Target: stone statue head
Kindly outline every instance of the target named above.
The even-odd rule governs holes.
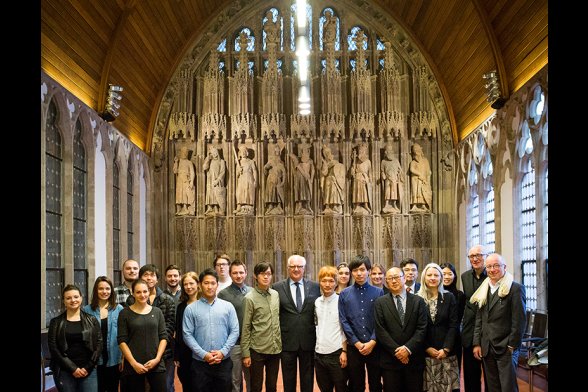
[[[394,148],[392,144],[391,143],[387,143],[385,146],[385,150],[384,150],[386,158],[392,161],[394,153]]]
[[[239,156],[243,158],[248,158],[248,150],[247,146],[243,145],[242,144],[239,148]]]
[[[361,143],[358,147],[358,156],[360,159],[364,159],[368,157],[368,148],[367,144],[363,143]]]
[[[423,156],[423,152],[422,147],[418,144],[413,144],[411,148],[411,151],[412,155],[418,157]]]
[[[219,152],[217,148],[213,146],[209,146],[209,151],[212,157],[215,159],[219,157]]]
[[[322,147],[322,152],[325,159],[329,161],[333,159],[333,155],[331,150],[330,147],[325,145],[325,146]]]
[[[181,147],[179,154],[180,159],[188,159],[189,157],[190,149],[189,151],[188,147],[184,146],[185,147]]]

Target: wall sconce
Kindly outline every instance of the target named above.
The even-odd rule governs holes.
[[[122,95],[119,93],[123,91],[123,87],[115,85],[109,84],[109,87],[106,101],[105,110],[101,115],[101,116],[105,121],[110,122],[114,121],[119,115],[119,110],[121,105],[120,102],[122,99]]]
[[[485,73],[482,77],[485,82],[484,88],[486,89],[487,101],[493,109],[499,109],[503,107],[506,101],[502,96],[502,92],[501,92],[498,74],[496,70],[492,70],[492,71]]]

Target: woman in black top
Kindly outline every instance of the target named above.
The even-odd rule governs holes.
[[[63,288],[62,297],[67,310],[51,320],[48,333],[48,344],[51,355],[51,362],[50,366],[53,373],[57,389],[61,392],[95,392],[97,388],[97,380],[95,367],[102,349],[102,337],[99,324],[95,317],[81,310],[82,300],[81,290],[76,285],[68,284]]]
[[[450,263],[446,262],[441,264],[443,275],[443,285],[444,289],[452,293],[456,299],[457,307],[457,312],[459,325],[461,325],[465,307],[465,295],[463,291],[457,289],[456,285],[458,277],[454,266]],[[458,364],[461,364],[462,350],[457,348],[461,347],[461,328],[458,328],[458,332],[456,338],[456,353],[458,361]]]
[[[176,311],[176,329],[175,340],[174,361],[177,367],[177,373],[184,390],[188,391],[191,387],[191,375],[190,366],[192,359],[192,351],[185,343],[183,337],[183,317],[186,307],[190,304],[198,300],[200,296],[199,283],[198,275],[193,271],[189,271],[182,276],[180,285],[182,289],[178,305]]]

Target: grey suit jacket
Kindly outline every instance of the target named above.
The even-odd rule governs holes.
[[[485,305],[479,309],[476,315],[476,320],[473,341],[474,346],[481,345],[483,356],[486,356],[491,346],[497,355],[505,354],[508,346],[512,346],[515,350],[520,347],[526,324],[526,313],[525,304],[526,300],[524,287],[513,281],[509,294],[502,298],[498,297],[498,291],[493,298],[488,290],[488,299]]]
[[[278,292],[280,301],[280,323],[283,351],[297,351],[299,348],[305,351],[314,351],[316,340],[316,330],[314,320],[314,304],[316,299],[321,295],[318,283],[303,278],[304,290],[304,297],[303,306],[300,314],[296,308],[295,301],[290,291],[289,280],[288,278],[274,284],[273,288]]]
[[[409,367],[419,369],[424,368],[425,364],[425,342],[427,325],[428,321],[426,304],[422,298],[407,292],[406,307],[404,321],[401,325],[400,318],[391,292],[376,299],[374,307],[376,339],[377,344],[380,348],[380,366],[385,369],[392,369]],[[402,364],[394,355],[396,348],[405,345],[412,353],[409,358],[409,363],[406,365]]]

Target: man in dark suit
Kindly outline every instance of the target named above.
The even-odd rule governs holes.
[[[481,392],[482,362],[473,356],[473,335],[477,310],[477,306],[469,302],[471,297],[487,276],[484,264],[486,253],[483,246],[478,244],[471,247],[468,253],[468,257],[473,269],[463,272],[461,276],[462,286],[465,296],[465,306],[463,318],[461,335],[463,350],[463,372],[465,392]],[[484,382],[486,386],[486,378]]]
[[[376,299],[375,304],[375,327],[376,337],[380,351],[380,365],[382,369],[383,387],[385,392],[399,391],[408,392],[421,392],[423,384],[423,373],[425,366],[425,349],[424,345],[428,320],[425,301],[420,297],[405,291],[405,281],[403,271],[397,267],[392,267],[386,273],[386,284],[391,292]]]
[[[281,363],[283,384],[285,392],[296,392],[296,381],[297,365],[300,370],[300,392],[312,392],[314,384],[314,352],[316,340],[316,330],[314,322],[314,304],[316,299],[321,296],[319,284],[303,278],[306,262],[305,257],[298,255],[291,255],[287,261],[289,277],[275,284],[273,288],[278,292],[280,301],[280,323],[282,343]]]
[[[511,274],[507,272],[505,262],[500,254],[494,253],[489,255],[485,261],[485,265],[488,277],[474,294],[472,299],[478,306],[473,342],[474,346],[473,351],[475,357],[482,360],[488,388],[487,392],[518,392],[518,388],[516,376],[516,367],[520,346],[526,325],[525,292],[524,287],[518,283],[514,282]]]
[[[405,288],[408,293],[416,294],[420,288],[421,285],[418,281],[418,265],[417,261],[411,258],[407,258],[401,261],[400,266],[404,274],[405,284]]]

